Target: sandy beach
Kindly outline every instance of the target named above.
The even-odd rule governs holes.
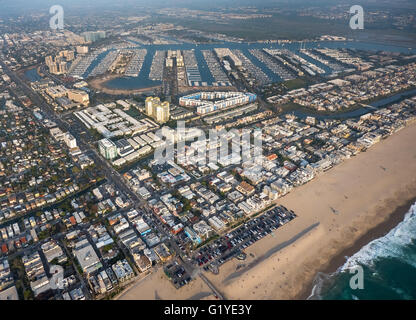
[[[219,275],[207,274],[212,283],[229,299],[304,299],[310,294],[312,281],[318,272],[333,272],[345,262],[345,256],[354,254],[359,248],[375,238],[380,237],[400,222],[416,195],[416,125],[412,125],[393,135],[374,146],[366,152],[346,161],[307,184],[294,190],[284,198],[280,199],[279,203],[294,211],[299,216],[290,223],[246,249],[249,258],[244,263],[235,259],[222,266]]]
[[[247,257],[245,261],[232,260],[221,266],[219,276],[208,272],[206,276],[227,299],[306,299],[311,292],[313,280],[318,272],[333,272],[345,262],[345,256],[352,255],[368,242],[385,234],[402,220],[405,213],[416,196],[416,125],[415,123],[375,145],[370,149],[346,161],[303,186],[297,188],[277,202],[296,212],[298,217],[246,249]],[[158,272],[135,284],[120,295],[118,299],[205,299],[210,297],[210,289],[199,277],[186,287],[176,290],[160,269]]]
[[[114,299],[117,300],[196,300],[209,299],[213,298],[212,292],[204,282],[198,277],[187,285],[177,290],[164,273],[162,268],[159,268],[156,272],[135,283],[125,290]]]

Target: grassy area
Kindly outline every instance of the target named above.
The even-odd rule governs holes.
[[[301,105],[291,102],[288,103],[280,105],[278,105],[279,109],[283,112],[289,112],[303,108]]]
[[[34,295],[30,288],[30,283],[28,278],[27,277],[23,263],[20,257],[17,257],[10,261],[10,268],[13,275],[15,279],[19,279],[15,281],[15,283],[16,289],[18,293],[19,299],[23,300],[32,300],[34,299]]]
[[[357,104],[348,108],[344,108],[336,111],[319,111],[313,108],[308,108],[292,102],[290,102],[285,104],[277,106],[280,108],[280,112],[282,113],[286,113],[297,110],[302,111],[312,116],[319,116],[342,114],[342,113],[349,112],[362,108],[361,104]]]
[[[81,266],[76,258],[75,259],[71,259],[72,261],[72,262],[77,269],[79,274],[83,275],[84,273],[84,272]]]
[[[289,91],[301,88],[304,88],[316,82],[317,82],[317,78],[308,77],[306,76],[302,76],[304,77],[299,77],[295,79],[282,82],[275,83],[265,86],[262,91],[265,98],[277,95],[281,95],[284,94]]]
[[[349,32],[349,26],[339,22],[328,21],[324,23],[319,19],[307,17],[299,18],[295,16],[280,15],[276,14],[269,18],[242,20],[229,20],[222,23],[215,21],[208,21],[203,19],[199,20],[195,19],[182,19],[167,17],[157,17],[156,20],[160,21],[169,22],[182,25],[186,27],[207,32],[216,32],[225,34],[229,36],[243,38],[252,41],[272,39],[287,39],[302,40],[306,38],[313,38],[329,32],[339,34]]]
[[[238,227],[250,220],[248,217],[244,217],[246,218],[243,218],[237,222],[228,229],[233,230]]]
[[[295,79],[287,81],[282,84],[289,90],[292,90],[301,88],[306,87],[309,83],[310,82],[305,79],[301,78],[297,78]]]

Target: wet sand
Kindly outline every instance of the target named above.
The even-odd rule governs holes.
[[[388,218],[380,224],[370,230],[357,240],[352,246],[345,249],[332,258],[329,263],[327,267],[321,271],[326,274],[330,274],[336,272],[339,268],[343,266],[347,258],[353,255],[357,252],[363,247],[374,240],[375,240],[384,236],[388,233],[401,222],[402,222],[405,216],[409,211],[410,207],[416,202],[416,196],[407,202],[403,205],[395,209]],[[296,299],[303,300],[307,299],[311,294],[314,284],[312,281],[306,288],[306,290],[300,292]]]

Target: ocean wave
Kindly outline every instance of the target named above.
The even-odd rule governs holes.
[[[408,300],[412,300],[412,296],[408,295],[405,291],[399,288],[392,287],[391,289],[395,291],[398,295],[404,299]]]
[[[376,261],[381,258],[396,258],[415,267],[416,269],[416,255],[408,252],[408,246],[414,244],[416,237],[416,202],[405,216],[404,220],[400,223],[386,235],[371,242],[365,246],[359,251],[348,259],[344,265],[340,268],[339,272],[350,270],[354,268],[358,265],[365,265],[371,269]]]
[[[318,273],[314,280],[311,295],[306,299],[309,300],[319,300],[321,297],[323,292],[329,287],[333,285],[336,279],[336,271],[335,273],[327,274],[322,272],[318,272]]]
[[[346,257],[347,261],[333,273],[327,274],[321,272],[315,277],[311,294],[307,299],[310,300],[322,299],[328,288],[336,289],[342,282],[339,277],[342,275],[350,274],[350,270],[355,268],[357,265],[364,266],[372,271],[373,278],[382,280],[375,267],[375,263],[381,259],[386,258],[392,258],[397,259],[416,268],[416,259],[415,250],[409,250],[409,246],[414,246],[416,238],[416,203],[414,203],[406,214],[402,222],[401,222],[386,235],[367,244],[351,257]],[[404,298],[409,298],[402,289],[395,288],[396,293]],[[359,298],[351,294],[350,299],[357,299]],[[340,286],[339,290],[343,290]]]

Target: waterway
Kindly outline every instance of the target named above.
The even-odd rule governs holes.
[[[377,101],[368,105],[371,107],[364,107],[353,110],[340,113],[330,114],[328,115],[324,114],[320,114],[312,110],[308,110],[305,108],[300,109],[286,112],[283,114],[293,114],[299,118],[303,119],[309,116],[314,117],[318,120],[335,119],[341,120],[361,117],[361,116],[371,112],[374,112],[374,108],[380,109],[386,106],[402,100],[407,97],[416,95],[416,89],[412,89]]]
[[[265,48],[278,49],[287,49],[292,51],[309,61],[314,63],[325,70],[328,74],[332,71],[327,67],[316,61],[300,53],[300,43],[281,44],[245,43],[223,42],[225,43],[205,44],[191,44],[187,43],[163,45],[144,45],[137,43],[137,48],[146,49],[147,53],[141,70],[138,77],[122,77],[110,80],[105,83],[105,86],[110,89],[134,90],[160,85],[161,81],[153,81],[149,79],[150,70],[154,54],[158,50],[194,50],[200,74],[203,82],[212,83],[214,79],[211,74],[201,51],[225,47],[232,49],[239,49],[258,67],[262,70],[274,81],[281,81],[281,79],[276,75],[263,63],[250,54],[249,49],[261,49]],[[371,51],[375,52],[380,51],[408,53],[416,54],[416,48],[406,48],[398,46],[352,41],[339,42],[331,41],[321,42],[308,42],[305,49],[320,48],[346,48]],[[355,117],[360,116],[372,110],[370,109],[362,108],[353,111],[329,116],[322,115],[316,116],[322,118],[332,118]],[[100,54],[91,64],[84,74],[85,78],[97,66],[111,49]],[[36,69],[30,69],[25,74],[30,81],[36,81],[41,78],[37,73]],[[302,110],[297,113],[303,115]],[[384,100],[378,102],[375,107]]]
[[[200,74],[203,82],[212,83],[214,80],[210,72],[201,52],[203,50],[212,50],[215,48],[221,48],[226,47],[232,49],[239,49],[258,67],[270,77],[274,81],[281,81],[281,79],[276,75],[261,62],[249,53],[248,49],[261,49],[265,48],[276,49],[288,49],[298,54],[300,53],[300,43],[281,44],[245,43],[223,42],[225,43],[205,44],[191,44],[187,43],[163,45],[142,45],[138,43],[138,48],[147,49],[147,54],[140,73],[138,77],[123,77],[111,80],[105,83],[105,86],[111,89],[119,89],[128,90],[144,88],[160,84],[160,82],[149,80],[149,74],[152,61],[156,50],[194,50],[197,61]],[[416,53],[416,48],[411,49],[398,46],[351,41],[341,42],[335,42],[328,41],[324,42],[308,42],[305,49],[320,48],[346,48],[364,50],[377,52],[382,51],[408,53]],[[332,70],[310,58],[300,54],[305,59],[316,64],[324,69],[329,74]],[[91,70],[102,60],[98,57],[92,64],[90,70]],[[84,75],[87,76],[88,72]]]

